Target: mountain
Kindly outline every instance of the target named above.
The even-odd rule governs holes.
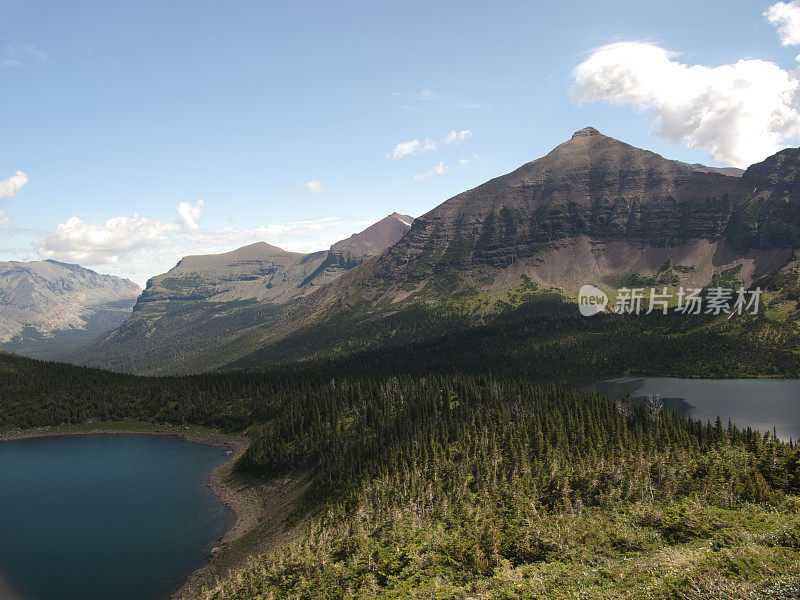
[[[275,302],[256,302],[259,313],[248,312],[248,319],[237,322],[226,317],[227,306],[206,304],[208,322],[225,323],[225,336],[214,335],[211,345],[163,343],[175,356],[169,361],[153,360],[147,352],[138,363],[125,362],[155,331],[143,331],[99,355],[96,365],[130,370],[188,372],[214,368],[251,367],[324,355],[341,355],[381,346],[411,344],[484,324],[525,306],[539,293],[550,290],[570,299],[586,283],[612,290],[622,286],[673,286],[746,285],[785,266],[800,241],[800,189],[796,175],[800,165],[800,149],[787,149],[744,171],[678,162],[616,140],[588,126],[541,158],[447,200],[413,222],[409,231],[372,259],[361,261],[358,248],[367,248],[357,237],[334,245],[312,273],[277,311]],[[132,317],[112,338],[135,321],[139,307]],[[383,228],[403,219],[393,214]],[[184,328],[197,328],[194,317]]]
[[[691,165],[667,159],[585,128],[543,157],[448,200],[416,220],[408,234],[373,261],[351,271],[309,297],[268,329],[250,330],[228,355],[246,354],[225,366],[248,367],[323,354],[349,352],[379,345],[409,343],[484,322],[523,303],[532,290],[554,289],[573,298],[580,286],[587,283],[610,289],[628,285],[710,286],[713,282],[742,285],[781,269],[800,240],[800,189],[795,170],[800,167],[800,150],[788,149],[742,172]]]
[[[252,300],[282,303],[305,293],[313,286],[308,278],[317,271],[327,256],[327,251],[308,254],[289,252],[263,242],[259,242],[227,253],[185,257],[166,273],[150,279],[137,307],[139,313],[144,306],[161,305],[168,310],[167,304],[191,301],[227,302]]]
[[[409,229],[413,221],[411,217],[394,213],[347,239],[333,245],[330,250],[306,254],[290,252],[263,242],[249,245],[227,253],[185,257],[166,273],[151,278],[128,319],[98,342],[59,357],[72,362],[135,372],[163,372],[185,368],[200,369],[206,364],[206,357],[218,345],[235,339],[244,332],[256,327],[267,326],[295,302],[397,242]]]
[[[321,264],[317,268],[303,283],[303,287],[309,290],[306,284],[320,285],[334,279],[343,273],[357,266],[368,259],[381,253],[400,239],[410,228],[414,220],[412,217],[395,212],[370,226],[366,229],[332,245]]]
[[[74,348],[120,324],[129,314],[141,290],[136,284],[126,279],[100,274],[77,265],[47,260],[30,262],[0,262],[0,349],[34,357],[49,357],[67,349]]]
[[[671,160],[602,135],[594,128],[585,128],[544,157],[448,200],[419,219],[408,236],[382,256],[369,275],[369,284],[396,296],[391,287],[423,286],[443,275],[481,272],[492,277],[491,285],[504,286],[524,275],[543,286],[572,290],[589,280],[614,285],[628,275],[655,276],[666,262],[695,267],[690,276],[678,278],[701,286],[710,282],[716,270],[744,264],[743,276],[748,280],[778,268],[786,259],[796,237],[796,230],[783,237],[764,235],[743,239],[751,230],[737,231],[731,215],[738,214],[753,188],[766,189],[758,166],[737,178]],[[767,220],[774,225],[785,215],[776,214]]]
[[[398,241],[409,229],[412,225],[414,220],[412,217],[395,212],[359,233],[353,235],[348,239],[338,242],[331,246],[330,252],[341,264],[348,265],[358,264],[368,257],[377,255]]]

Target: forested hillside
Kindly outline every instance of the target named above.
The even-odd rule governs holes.
[[[301,598],[794,598],[800,586],[791,576],[800,566],[800,503],[797,498],[800,454],[796,448],[750,431],[742,432],[721,423],[705,425],[658,411],[656,404],[631,406],[553,386],[467,377],[430,377],[375,380],[333,380],[294,403],[268,424],[239,467],[266,477],[301,473],[312,478],[307,506],[316,508],[297,542],[273,555],[265,556],[202,595],[203,599]]]

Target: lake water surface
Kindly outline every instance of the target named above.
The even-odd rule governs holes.
[[[236,518],[216,497],[207,486],[210,470],[228,459],[223,448],[195,444],[172,436],[103,434],[66,436],[0,442],[0,576],[24,600],[162,600],[178,589],[190,574],[205,563],[211,551]]]
[[[594,391],[615,399],[621,398],[629,393],[634,400],[658,394],[668,408],[704,422],[714,422],[719,415],[727,426],[728,419],[741,428],[749,427],[764,432],[772,432],[774,427],[778,436],[783,440],[798,439],[800,432],[800,380],[752,379],[691,379],[669,378],[640,378],[624,377],[594,383],[584,389]]]

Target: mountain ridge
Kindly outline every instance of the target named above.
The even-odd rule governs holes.
[[[258,242],[225,253],[184,257],[169,271],[151,278],[135,305],[131,316],[102,339],[74,352],[59,357],[69,362],[140,372],[152,356],[160,356],[160,364],[170,365],[178,361],[190,364],[193,356],[204,355],[208,342],[223,343],[250,329],[270,323],[294,303],[380,252],[403,236],[414,219],[394,212],[347,239],[333,245],[330,250],[307,253],[290,252],[264,242]]]
[[[415,220],[407,232],[380,253],[350,265],[326,281],[315,277],[342,267],[334,251],[320,261],[310,280],[321,282],[283,304],[281,309],[237,323],[209,349],[191,348],[192,360],[178,359],[147,372],[192,372],[206,369],[256,366],[335,353],[346,353],[382,344],[419,341],[446,327],[467,327],[489,320],[516,305],[533,290],[554,290],[569,298],[584,283],[610,287],[649,282],[672,286],[706,286],[721,278],[744,286],[783,267],[800,239],[800,189],[795,179],[800,152],[787,150],[742,172],[682,163],[605,136],[592,127],[583,129],[542,157],[448,199]],[[248,310],[265,310],[276,305],[254,300]],[[141,342],[141,336],[127,340],[128,347]],[[121,364],[107,361],[93,364],[106,367]],[[209,312],[206,321],[219,317]]]

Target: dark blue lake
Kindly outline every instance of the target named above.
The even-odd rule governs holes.
[[[22,600],[162,600],[178,589],[191,573],[207,561],[209,553],[236,519],[207,486],[210,471],[228,459],[223,448],[192,443],[172,436],[124,434],[67,436],[0,442],[0,575]],[[0,595],[8,594],[0,580]]]
[[[688,379],[657,377],[647,378],[624,377],[597,382],[586,387],[587,391],[594,391],[615,399],[621,398],[629,393],[634,401],[652,395],[660,395],[666,407],[701,421],[713,423],[719,415],[726,425],[728,419],[741,428],[749,427],[762,432],[775,432],[783,440],[798,439],[800,435],[800,380],[779,379]]]

